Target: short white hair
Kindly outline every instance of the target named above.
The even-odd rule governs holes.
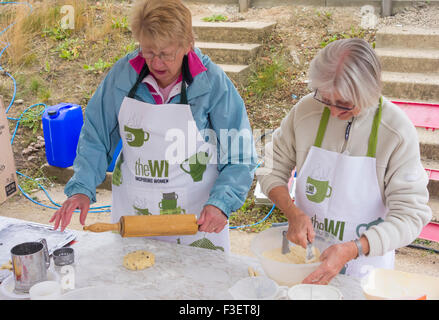
[[[323,93],[334,102],[333,96],[336,91],[344,100],[362,108],[377,106],[381,94],[382,87],[381,74],[381,65],[377,56],[374,50],[365,40],[356,38],[338,40],[330,43],[315,56],[310,65],[309,72],[309,88]]]

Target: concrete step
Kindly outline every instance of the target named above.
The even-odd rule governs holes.
[[[61,168],[50,165],[46,163],[41,168],[46,177],[50,178],[54,177],[56,178],[55,182],[61,184],[65,185],[70,179],[74,173],[73,166],[66,168]],[[105,180],[98,186],[99,189],[112,190],[112,172],[107,172]]]
[[[429,202],[430,203],[428,203],[432,211],[432,218],[431,222],[439,223],[439,198],[435,197],[430,197]]]
[[[430,196],[431,197],[439,198],[439,180],[436,180],[432,178],[431,177],[428,184],[428,188]],[[422,162],[425,169],[427,169],[439,171],[439,161],[437,160],[423,159]]]
[[[276,24],[275,22],[239,21],[241,22],[205,22],[199,19],[193,18],[193,29],[196,36],[196,40],[202,42],[212,42],[235,43],[260,43],[267,39],[273,31]]]
[[[376,51],[382,65],[383,71],[417,73],[439,73],[439,49],[435,50],[431,49],[410,49],[388,48],[377,48]]]
[[[383,89],[383,94],[386,96],[398,97],[400,99],[414,100],[431,101],[439,101],[439,74],[404,73],[396,72],[390,72],[386,71],[382,73]]]
[[[423,49],[434,49],[439,50],[439,29],[412,28],[388,26],[377,31],[376,36],[376,48],[400,48]]]
[[[437,130],[434,131],[423,128],[416,128],[418,135],[421,157],[424,159],[439,159],[439,131]]]
[[[249,76],[250,74],[250,66],[246,65],[239,65],[221,64],[217,64],[220,66],[230,79],[244,86],[247,85]]]
[[[255,58],[259,51],[262,46],[259,44],[237,43],[229,43],[207,42],[196,42],[195,46],[199,48],[203,53],[208,55],[212,60],[214,62],[218,64],[232,64],[245,65],[251,63]]]

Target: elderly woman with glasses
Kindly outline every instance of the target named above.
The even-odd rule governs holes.
[[[273,133],[272,142],[267,144],[264,163],[256,172],[262,190],[285,215],[288,219],[287,239],[305,248],[315,240],[322,244],[321,264],[317,270],[306,277],[303,283],[328,284],[333,277],[340,273],[362,277],[373,267],[394,268],[394,250],[407,245],[417,238],[423,228],[431,218],[431,210],[427,204],[429,196],[427,188],[428,179],[421,162],[416,129],[403,111],[381,95],[381,67],[376,54],[366,41],[359,39],[346,39],[333,42],[320,51],[310,64],[309,75],[309,85],[313,92],[302,98],[282,121],[280,127]],[[294,168],[297,174],[294,203],[290,197],[287,185]]]
[[[74,209],[80,209],[80,223],[84,224],[90,204],[96,201],[96,186],[102,182],[119,141],[122,140],[122,150],[117,159],[113,175],[111,220],[116,223],[122,215],[179,214],[196,214],[199,231],[194,235],[161,236],[159,239],[177,243],[225,251],[229,251],[228,215],[241,207],[253,180],[256,157],[249,121],[243,101],[227,75],[194,45],[191,13],[181,0],[140,0],[132,9],[131,27],[133,35],[139,43],[139,49],[119,60],[108,73],[89,102],[85,111],[85,123],[81,133],[74,165],[75,173],[64,189],[68,198],[51,219],[56,230],[59,225],[63,231],[69,223]],[[244,142],[245,146],[237,147],[236,139]]]

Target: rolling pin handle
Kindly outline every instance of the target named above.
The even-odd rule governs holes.
[[[83,229],[85,231],[99,232],[114,231],[120,231],[120,223],[113,223],[115,224],[109,223],[96,223],[88,226],[84,226]]]

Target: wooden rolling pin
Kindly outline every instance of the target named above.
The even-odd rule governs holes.
[[[177,214],[173,215],[159,215],[137,216],[122,216],[118,223],[96,223],[88,226],[84,226],[83,230],[95,232],[118,231],[122,237],[135,237],[158,236],[185,235],[192,235],[197,233],[198,227],[196,215],[192,214]]]

